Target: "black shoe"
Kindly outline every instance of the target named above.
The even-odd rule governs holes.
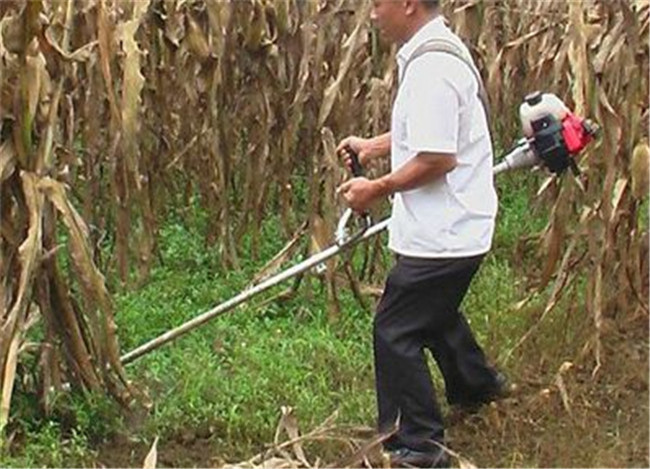
[[[431,452],[423,452],[412,450],[408,448],[401,448],[389,452],[390,460],[390,466],[394,468],[446,468],[450,467],[450,459],[445,450],[440,448]]]
[[[464,398],[449,399],[449,404],[471,411],[476,411],[483,405],[488,404],[491,402],[506,398],[512,395],[514,387],[503,373],[497,372],[494,386],[485,392]]]
[[[483,402],[486,403],[506,398],[512,395],[514,391],[514,386],[503,373],[497,372],[495,379],[495,386],[490,392],[486,393],[483,397]]]

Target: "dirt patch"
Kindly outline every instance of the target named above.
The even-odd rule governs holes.
[[[215,467],[219,462],[214,456],[214,442],[209,438],[175,436],[170,439],[159,441],[157,447],[157,467]],[[111,468],[142,467],[145,459],[153,442],[148,443],[133,441],[124,436],[118,436],[98,447],[97,466]]]
[[[602,341],[602,366],[594,372],[596,365],[589,347],[585,348],[575,362],[564,362],[554,371],[543,363],[546,358],[538,352],[535,360],[531,359],[532,349],[523,355],[528,359],[527,372],[522,379],[521,388],[515,396],[485,408],[478,414],[467,418],[450,428],[449,443],[476,464],[483,467],[649,467],[648,325],[647,318],[643,317],[616,330],[612,329]],[[545,375],[539,371],[544,368],[549,368]]]

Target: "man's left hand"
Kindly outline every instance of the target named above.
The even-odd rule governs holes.
[[[350,180],[341,185],[337,190],[337,194],[341,194],[348,206],[358,213],[366,212],[376,199],[381,196],[381,191],[379,185],[376,181],[370,180],[364,177],[358,177]]]

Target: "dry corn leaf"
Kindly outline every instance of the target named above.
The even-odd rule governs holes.
[[[34,56],[27,56],[24,71],[23,80],[23,87],[25,94],[25,102],[27,114],[26,116],[26,125],[28,125],[31,132],[31,123],[33,122],[41,96],[41,89],[47,73],[45,66],[45,60],[42,54],[40,53]]]
[[[189,50],[202,62],[210,58],[211,54],[209,45],[200,27],[191,15],[187,15],[187,19],[189,30],[185,39],[187,41]]]
[[[144,461],[143,465],[143,469],[155,469],[157,465],[157,445],[160,437],[155,437],[154,441]]]
[[[138,0],[137,2],[133,2],[130,0],[126,0],[127,3],[131,4],[133,9],[132,12],[132,19],[136,19],[142,22],[146,19],[146,15],[148,11],[150,6],[151,0]]]
[[[252,0],[253,5],[250,13],[249,20],[244,22],[242,26],[244,27],[244,44],[246,48],[253,50],[257,50],[266,43],[268,35],[265,9],[261,0]]]
[[[336,192],[338,186],[341,180],[340,177],[341,173],[345,171],[344,167],[339,160],[336,150],[336,144],[333,132],[327,127],[321,128],[321,139],[323,151],[320,165],[321,179],[318,184],[322,187],[322,194],[319,198],[320,211],[324,214],[325,228],[331,233],[333,233],[338,213],[339,201]]]
[[[165,18],[165,26],[164,30],[166,38],[177,48],[179,47],[182,39],[185,35],[185,27],[183,5],[184,7],[185,0],[164,0]],[[222,2],[214,2],[218,4]]]
[[[140,19],[136,18],[123,24],[120,38],[125,55],[124,62],[124,70],[121,107],[123,142],[125,146],[129,171],[132,175],[137,191],[141,191],[141,184],[138,167],[138,145],[140,101],[140,96],[145,80],[140,71],[140,57],[142,53],[135,39],[135,35],[140,25]]]
[[[578,115],[586,115],[589,77],[589,69],[587,53],[586,33],[584,19],[584,7],[582,2],[569,2],[569,24],[571,39],[571,45],[568,52],[569,61],[574,78],[573,83],[573,100],[575,104],[573,111]]]
[[[285,457],[285,458],[276,457],[272,457],[264,461],[258,466],[251,466],[253,467],[263,469],[295,469],[299,467],[300,461],[295,461],[290,458]]]
[[[570,400],[565,382],[563,376],[566,372],[570,370],[573,366],[572,362],[565,361],[560,367],[560,368],[556,374],[555,380],[555,384],[558,389],[559,390],[563,405],[568,414],[572,415]]]
[[[649,186],[650,164],[650,147],[648,144],[647,139],[638,143],[634,148],[629,169],[631,177],[632,187],[632,193],[635,198],[639,200],[648,195]],[[2,175],[2,171],[0,171],[0,176]]]
[[[84,62],[90,59],[93,54],[94,50],[98,45],[98,40],[93,40],[71,52],[64,50],[61,45],[59,45],[53,36],[53,29],[48,27],[45,31],[44,37],[49,47],[56,52],[58,59],[71,62]]]
[[[504,50],[518,48],[524,44],[537,37],[543,34],[550,29],[553,25],[546,25],[536,30],[529,32],[514,40],[509,41],[504,47]]]
[[[540,288],[542,288],[548,284],[555,270],[555,267],[561,255],[561,249],[565,236],[565,232],[564,221],[559,220],[557,217],[552,215],[554,220],[550,223],[543,240],[542,251],[545,257],[543,269],[540,278]]]
[[[7,422],[11,399],[15,378],[17,355],[22,333],[21,327],[24,321],[29,302],[29,297],[33,279],[39,266],[38,262],[41,256],[43,196],[37,190],[37,178],[33,173],[21,172],[21,176],[25,198],[25,203],[29,211],[29,224],[26,238],[19,247],[20,275],[15,297],[8,313],[3,319],[3,323],[0,329],[0,362],[5,363],[2,372],[2,401],[0,405],[0,430],[4,429]]]
[[[54,136],[58,121],[58,114],[59,104],[63,89],[63,81],[60,81],[55,90],[49,109],[47,120],[43,134],[44,134],[39,146],[35,168],[37,173],[41,174],[45,171],[49,171],[53,168],[54,158],[53,152]]]
[[[12,140],[6,140],[0,144],[0,185],[10,177],[13,173],[15,169],[16,165],[16,154],[14,146]]]
[[[363,6],[357,11],[357,23],[354,29],[346,41],[342,44],[342,52],[343,58],[339,66],[336,77],[327,88],[324,93],[318,117],[318,127],[322,127],[329,115],[335,102],[339,95],[339,91],[345,77],[348,73],[352,64],[352,60],[358,48],[362,44],[363,40],[361,32],[365,26],[370,5],[370,2],[364,2]]]
[[[487,87],[487,91],[493,106],[495,102],[501,102],[501,91],[503,87],[503,74],[502,63],[504,59],[504,51],[500,50],[495,58],[491,60],[488,71]]]
[[[299,440],[299,436],[298,423],[291,407],[286,406],[282,406],[281,411],[282,415],[276,430],[274,441],[276,446],[280,444],[279,438],[281,433],[285,432],[291,441],[295,441],[292,444],[292,448],[297,459],[306,467],[310,467],[310,465],[306,458],[301,442]]]
[[[290,12],[290,0],[277,0],[268,6],[273,9],[273,11],[275,18],[275,24],[278,31],[278,35],[282,36],[283,35],[289,33],[293,29],[292,24],[292,18]]]
[[[322,217],[316,214],[312,216],[311,225],[311,236],[310,253],[314,254],[322,251],[331,245],[331,232],[328,228]]]
[[[389,432],[375,436],[365,443],[351,455],[333,465],[333,467],[346,468],[364,467],[362,464],[371,454],[381,450],[383,442],[390,438],[394,434],[397,429],[392,432]]]
[[[284,263],[293,256],[300,244],[299,243],[305,231],[306,225],[303,225],[289,242],[268,262],[255,275],[249,286],[250,287],[257,284],[278,272]]]
[[[463,38],[471,44],[476,44],[476,37],[481,33],[481,21],[479,7],[478,9],[479,0],[469,0],[469,1],[454,11],[453,24],[458,35]]]
[[[23,27],[25,36],[24,39],[24,45],[26,45],[28,49],[33,45],[33,40],[38,36],[43,25],[43,19],[42,15],[43,9],[43,4],[42,0],[33,0],[26,3],[25,7],[22,13],[23,17]]]
[[[54,205],[61,215],[69,234],[69,249],[72,261],[72,265],[79,281],[82,294],[89,306],[88,313],[94,324],[91,331],[94,335],[94,346],[98,354],[97,361],[103,365],[110,363],[112,370],[125,385],[127,381],[119,357],[119,352],[115,332],[116,328],[113,317],[111,300],[106,286],[104,277],[95,264],[89,245],[88,229],[85,223],[69,200],[62,184],[50,178],[44,178],[38,183],[39,188]],[[101,316],[95,317],[94,306],[101,312]]]
[[[618,48],[617,43],[625,40],[624,29],[624,23],[622,15],[619,15],[615,24],[603,38],[601,43],[598,46],[598,52],[594,57],[592,61],[594,71],[598,74],[602,74],[610,57],[614,56],[614,50]]]
[[[628,179],[622,177],[617,180],[615,184],[611,202],[612,209],[610,218],[610,222],[614,221],[615,217],[619,214],[619,207],[626,189],[628,186]]]
[[[462,469],[477,469],[477,466],[467,459],[463,457],[458,457],[457,460],[458,460],[459,468]]]
[[[97,34],[99,46],[100,65],[109,103],[110,103],[111,115],[115,122],[119,122],[120,116],[120,112],[117,103],[117,99],[115,95],[114,84],[111,68],[111,61],[113,57],[113,28],[107,17],[109,13],[105,4],[106,0],[99,0],[97,11]]]
[[[230,19],[234,2],[227,2],[215,1],[206,3],[212,43],[212,51],[216,56],[221,57],[225,46],[225,36]]]
[[[18,250],[20,261],[20,277],[16,294],[14,298],[12,307],[1,326],[0,345],[0,351],[7,349],[8,343],[12,338],[16,326],[24,315],[28,305],[28,297],[33,277],[38,266],[38,261],[41,257],[42,243],[42,222],[43,196],[37,192],[37,178],[35,174],[22,171],[20,175],[22,182],[26,205],[29,211],[29,222],[27,235]]]
[[[18,330],[14,334],[9,345],[9,349],[4,360],[4,368],[2,371],[2,392],[0,406],[0,432],[4,433],[5,428],[9,420],[9,413],[16,375],[16,371],[18,359],[18,351],[21,340],[22,331]]]
[[[602,289],[603,279],[603,269],[601,264],[597,264],[595,271],[595,275],[593,277],[594,290],[593,303],[593,308],[595,331],[594,337],[595,345],[594,349],[596,365],[591,373],[593,378],[601,368],[601,342],[600,337],[602,326],[603,300],[603,293]]]
[[[19,54],[23,51],[25,39],[23,21],[21,16],[17,15],[8,15],[0,20],[0,51],[5,51],[5,50],[13,54]]]

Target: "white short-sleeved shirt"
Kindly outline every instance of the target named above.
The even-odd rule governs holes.
[[[422,27],[398,52],[397,58],[400,77],[400,86],[393,106],[391,125],[391,166],[393,172],[420,152],[448,153],[456,156],[457,166],[445,175],[413,190],[399,192],[394,195],[392,215],[389,225],[389,248],[396,253],[407,256],[428,258],[465,257],[486,253],[491,247],[497,209],[497,198],[493,183],[493,156],[486,116],[478,95],[478,84],[468,65],[448,53],[428,52],[411,61],[403,77],[406,61],[420,45],[434,38],[450,40],[465,48],[460,39],[448,29],[440,15]]]

